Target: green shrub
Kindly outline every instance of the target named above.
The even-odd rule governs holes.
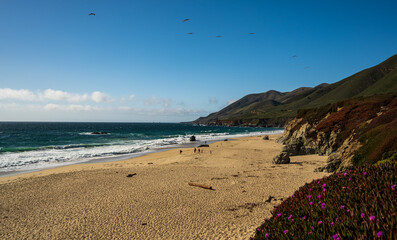
[[[274,209],[271,218],[266,220],[256,231],[253,239],[378,239],[397,239],[397,189],[396,185],[397,169],[397,164],[383,164],[378,166],[358,167],[341,173],[337,173],[305,185],[298,190],[290,197]]]

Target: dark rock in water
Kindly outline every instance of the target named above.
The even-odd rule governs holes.
[[[272,163],[275,164],[286,164],[290,163],[289,153],[287,152],[281,152],[280,154],[274,157]]]
[[[95,135],[105,135],[109,133],[105,132],[93,132],[90,134]]]
[[[196,137],[194,135],[190,137],[190,141],[196,141]]]
[[[127,177],[131,177],[137,174],[135,173],[131,174],[128,174]]]
[[[269,136],[267,135],[266,134],[263,138],[263,140],[269,140]]]
[[[201,145],[197,146],[199,147],[209,147],[209,145],[207,144],[203,144]]]

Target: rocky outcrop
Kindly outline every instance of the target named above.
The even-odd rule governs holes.
[[[357,99],[353,99],[324,106],[320,108],[299,111],[297,117],[286,124],[284,134],[276,141],[285,145],[281,151],[286,152],[291,156],[297,155],[314,154],[324,155],[328,156],[327,165],[316,170],[330,172],[341,171],[354,165],[358,165],[368,163],[373,163],[382,159],[383,152],[395,152],[397,148],[397,100],[395,95],[384,95]]]
[[[272,163],[275,164],[286,164],[290,163],[289,153],[287,152],[281,152],[280,154],[274,157]]]

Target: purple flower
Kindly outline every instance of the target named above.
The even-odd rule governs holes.
[[[313,202],[309,202],[309,205],[313,205]]]
[[[326,186],[326,184],[323,184],[322,187],[325,188]]]
[[[349,178],[349,182],[351,179],[352,178]]]
[[[274,211],[278,210],[276,209],[278,208],[274,208]]]
[[[309,191],[312,191],[312,188],[310,188]]]
[[[320,209],[325,210],[325,207],[323,206],[320,207],[322,208]]]
[[[338,218],[336,218],[335,221],[338,221]]]
[[[345,211],[350,212],[350,210],[348,209]]]
[[[308,195],[308,197],[310,200],[312,196],[310,195]]]
[[[381,232],[380,230],[377,234],[377,236],[378,238],[383,236],[382,230]]]
[[[375,220],[375,216],[371,216],[368,218],[372,221],[374,221]]]
[[[266,233],[265,236],[266,238],[269,237],[269,234]]]
[[[291,195],[292,199],[294,196],[295,195]]]
[[[329,223],[333,226],[334,224],[334,222]]]
[[[322,221],[318,221],[318,224],[322,224],[323,222]]]
[[[325,203],[321,203],[321,206],[325,206],[327,204]]]
[[[285,234],[287,234],[288,230],[286,230],[282,232]]]
[[[342,175],[346,176],[348,174],[346,172]]]
[[[392,187],[392,190],[395,190],[396,185],[392,185],[391,189]]]
[[[289,219],[291,219],[293,217],[292,213],[288,218]]]
[[[282,214],[280,213],[276,215],[278,215],[279,218]]]
[[[336,239],[338,238],[338,234],[334,234],[336,235],[332,235],[333,239],[337,240]]]
[[[326,192],[328,190],[325,188],[323,188],[323,191]]]
[[[365,177],[367,174],[367,172],[362,173],[364,174]]]
[[[361,215],[361,218],[363,218],[365,217],[365,213],[361,213],[360,217]]]
[[[340,209],[344,209],[345,207],[346,206],[342,205],[341,204]]]
[[[257,228],[257,231],[260,231],[260,228]]]
[[[347,189],[350,189],[349,185],[348,187],[347,185]]]
[[[301,218],[303,219],[301,220],[304,220],[308,217],[305,216]]]
[[[311,226],[311,229],[314,230],[314,228],[315,227]]]
[[[321,195],[316,196],[320,199],[321,199]]]
[[[318,184],[320,184],[320,181],[318,181]]]
[[[311,230],[309,233],[308,231],[308,234],[312,234]]]

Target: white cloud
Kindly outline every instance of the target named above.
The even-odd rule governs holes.
[[[111,97],[104,93],[97,91],[96,91],[91,94],[91,99],[96,102],[99,103],[108,103],[113,101],[113,99]]]
[[[215,104],[219,101],[215,98],[210,98],[209,101],[210,104]]]
[[[78,105],[74,104],[68,105],[50,104],[48,104],[43,107],[44,110],[49,111],[57,110],[64,111],[99,111],[104,109],[95,106],[87,105]]]
[[[238,100],[229,100],[227,103],[227,105],[229,105],[237,101]]]
[[[146,99],[144,104],[147,106],[158,105],[162,105],[164,107],[168,107],[172,104],[172,100],[170,99],[164,99],[153,97],[149,99]]]
[[[133,95],[132,93],[129,97],[129,100],[133,100],[135,97],[134,93]]]
[[[51,100],[65,101],[72,102],[80,102],[85,101],[89,99],[89,95],[87,94],[80,95],[78,94],[74,94],[58,90],[48,89],[44,91],[43,98]]]
[[[28,90],[23,89],[17,90],[12,89],[8,88],[0,88],[0,99],[9,99],[27,101],[33,101],[37,100],[38,97],[32,92]]]

